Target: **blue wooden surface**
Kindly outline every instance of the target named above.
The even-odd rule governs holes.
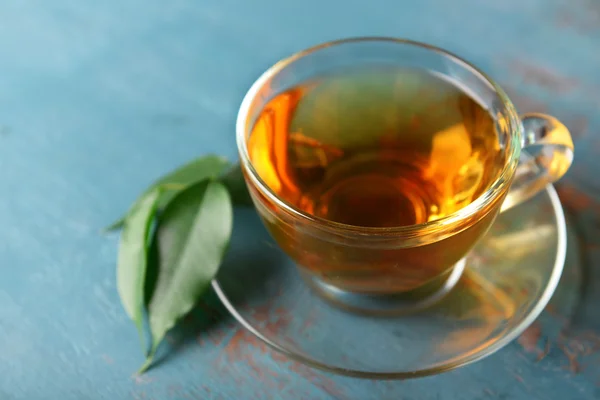
[[[3,0],[0,4],[0,243],[0,399],[26,399],[363,399],[600,399],[600,309],[600,157],[600,2],[593,0],[480,0],[364,1],[187,0],[159,1]],[[241,97],[258,74],[280,58],[315,43],[342,37],[361,35],[399,36],[428,42],[455,51],[484,69],[506,87],[521,111],[548,111],[560,118],[574,131],[577,160],[559,188],[573,234],[570,257],[559,290],[548,309],[522,337],[498,353],[476,364],[439,376],[404,382],[375,382],[333,376],[298,365],[269,351],[233,322],[211,296],[169,338],[168,358],[142,378],[132,376],[143,360],[136,331],[120,306],[115,286],[116,235],[102,236],[98,230],[122,212],[145,185],[161,174],[198,155],[214,151],[235,159],[234,120]]]

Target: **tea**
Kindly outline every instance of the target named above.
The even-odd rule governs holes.
[[[312,216],[343,224],[371,228],[388,228],[412,225],[440,219],[466,206],[483,193],[498,176],[505,162],[505,157],[491,113],[457,84],[431,72],[394,68],[363,69],[314,79],[274,96],[260,113],[248,138],[248,151],[251,162],[259,177],[280,199]],[[269,229],[282,248],[302,266],[326,282],[347,290],[365,292],[394,292],[414,289],[449,271],[488,229],[499,209],[500,201],[477,214],[471,222],[454,235],[436,242],[408,248],[391,240],[370,244],[368,238],[326,238],[310,227],[287,222],[272,202],[251,187],[257,208]]]
[[[321,78],[290,89],[269,101],[257,120],[248,142],[250,159],[259,176],[281,199],[311,215],[340,223],[368,227],[392,227],[417,224],[442,218],[467,205],[481,194],[496,177],[504,162],[492,117],[481,105],[452,83],[435,75],[420,71],[375,69]]]

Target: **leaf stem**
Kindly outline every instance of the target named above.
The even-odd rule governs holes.
[[[154,359],[155,351],[154,351],[147,355],[145,362],[144,363],[137,372],[138,375],[142,375],[144,373],[150,368],[152,364]]]

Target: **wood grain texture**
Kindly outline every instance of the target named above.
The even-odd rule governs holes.
[[[509,0],[489,2],[471,0],[403,2],[387,0],[330,2],[311,0],[291,2],[268,0],[141,1],[7,0],[0,3],[0,185],[3,194],[0,204],[0,253],[2,261],[0,280],[0,396],[3,400],[200,399],[350,399],[600,399],[600,195],[600,3],[594,0]],[[115,282],[117,235],[102,236],[99,230],[123,212],[139,192],[156,177],[200,154],[215,153],[235,159],[234,120],[241,98],[258,74],[282,57],[313,44],[341,37],[363,35],[402,36],[442,46],[477,64],[506,87],[521,111],[548,111],[562,120],[574,131],[577,160],[558,189],[570,219],[571,248],[581,250],[580,260],[572,251],[560,287],[550,306],[524,336],[493,356],[462,369],[435,377],[405,382],[377,382],[338,377],[303,367],[272,352],[233,322],[214,298],[206,300],[170,337],[165,361],[140,379],[131,376],[143,360],[135,330],[119,303]]]

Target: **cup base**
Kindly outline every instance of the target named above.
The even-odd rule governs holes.
[[[345,310],[361,314],[378,315],[405,314],[420,311],[433,305],[442,299],[453,289],[460,279],[465,269],[466,263],[465,257],[452,267],[448,272],[420,287],[411,291],[399,293],[371,294],[360,293],[344,290],[325,282],[312,274],[305,272],[301,273],[302,277],[313,290],[321,297],[330,303]]]

